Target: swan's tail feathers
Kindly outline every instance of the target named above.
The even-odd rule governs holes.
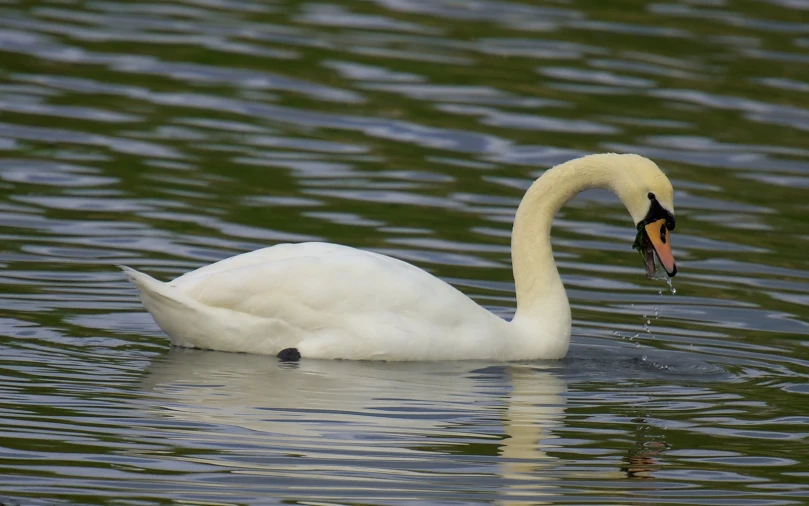
[[[117,265],[126,275],[129,281],[139,286],[149,280],[160,283],[159,281],[146,274],[140,272],[134,269],[124,265]]]
[[[130,281],[137,287],[141,301],[149,312],[157,319],[155,312],[157,308],[156,305],[165,306],[169,308],[184,308],[188,306],[188,298],[177,289],[146,274],[126,266],[121,265],[117,266],[122,269]]]
[[[210,324],[203,313],[199,309],[200,304],[169,284],[160,281],[146,274],[126,266],[117,266],[122,269],[132,283],[137,287],[140,300],[157,324],[169,337],[175,346],[187,346],[210,347],[200,343],[200,336],[205,334],[205,327]]]

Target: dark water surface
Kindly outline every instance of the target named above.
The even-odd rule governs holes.
[[[387,0],[332,2],[187,1],[10,1],[0,6],[0,347],[0,498],[28,504],[121,504],[428,503],[781,505],[809,502],[809,96],[809,3],[797,0],[683,0],[668,2]],[[573,344],[569,358],[560,362],[399,364],[306,361],[283,365],[268,357],[171,349],[114,264],[128,264],[165,279],[224,257],[283,241],[326,240],[372,249],[413,262],[448,280],[505,318],[514,306],[509,256],[510,223],[523,189],[547,167],[580,154],[606,151],[637,152],[657,160],[675,184],[678,225],[673,239],[680,269],[673,296],[662,282],[648,282],[631,246],[635,229],[618,200],[605,192],[587,192],[563,210],[554,227],[554,250],[573,305]]]

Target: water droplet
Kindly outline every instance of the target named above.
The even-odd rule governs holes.
[[[647,319],[646,322],[646,324],[647,326],[651,324],[651,321]]]
[[[676,294],[676,288],[673,287],[673,283],[671,278],[667,278],[666,281],[667,284],[669,288],[671,294]]]

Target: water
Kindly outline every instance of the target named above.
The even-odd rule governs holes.
[[[0,361],[0,499],[28,504],[215,504],[460,502],[793,505],[809,501],[809,419],[805,409],[809,386],[809,221],[809,151],[804,144],[809,123],[809,13],[803,1],[623,3],[378,0],[363,2],[63,2],[8,2],[0,19],[0,238]],[[525,187],[547,167],[581,154],[611,150],[649,155],[667,171],[676,188],[676,296],[660,281],[648,281],[631,246],[635,228],[614,196],[588,191],[562,210],[554,227],[554,250],[574,309],[573,343],[569,358],[560,362],[395,364],[306,361],[282,365],[267,357],[171,349],[114,264],[133,265],[165,280],[223,257],[283,241],[328,240],[384,252],[415,263],[454,284],[499,315],[510,317],[514,304],[508,251],[511,217]]]

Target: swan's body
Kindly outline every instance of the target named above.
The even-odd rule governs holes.
[[[507,341],[509,323],[488,312],[449,284],[408,263],[386,256],[335,244],[303,243],[277,245],[230,258],[186,274],[168,284],[127,268],[127,273],[140,289],[142,302],[175,345],[240,352],[275,354],[285,348],[297,348],[303,357],[400,360],[469,359],[513,359]],[[562,325],[558,350],[538,350],[533,353],[563,356],[567,347],[567,336]],[[541,344],[544,340],[530,339],[532,343]]]
[[[272,354],[295,347],[304,358],[395,360],[450,360],[473,359],[503,360],[562,359],[569,347],[571,318],[567,297],[553,260],[549,235],[554,213],[571,197],[586,188],[605,187],[617,192],[637,224],[651,223],[656,202],[673,221],[672,185],[654,163],[637,155],[603,154],[584,157],[550,169],[531,186],[517,210],[512,240],[512,257],[517,297],[517,313],[509,323],[485,310],[449,284],[412,265],[390,257],[340,245],[321,243],[282,244],[229,258],[188,273],[166,284],[128,267],[123,268],[138,289],[144,305],[175,345],[227,351]],[[666,253],[654,246],[662,260]]]

